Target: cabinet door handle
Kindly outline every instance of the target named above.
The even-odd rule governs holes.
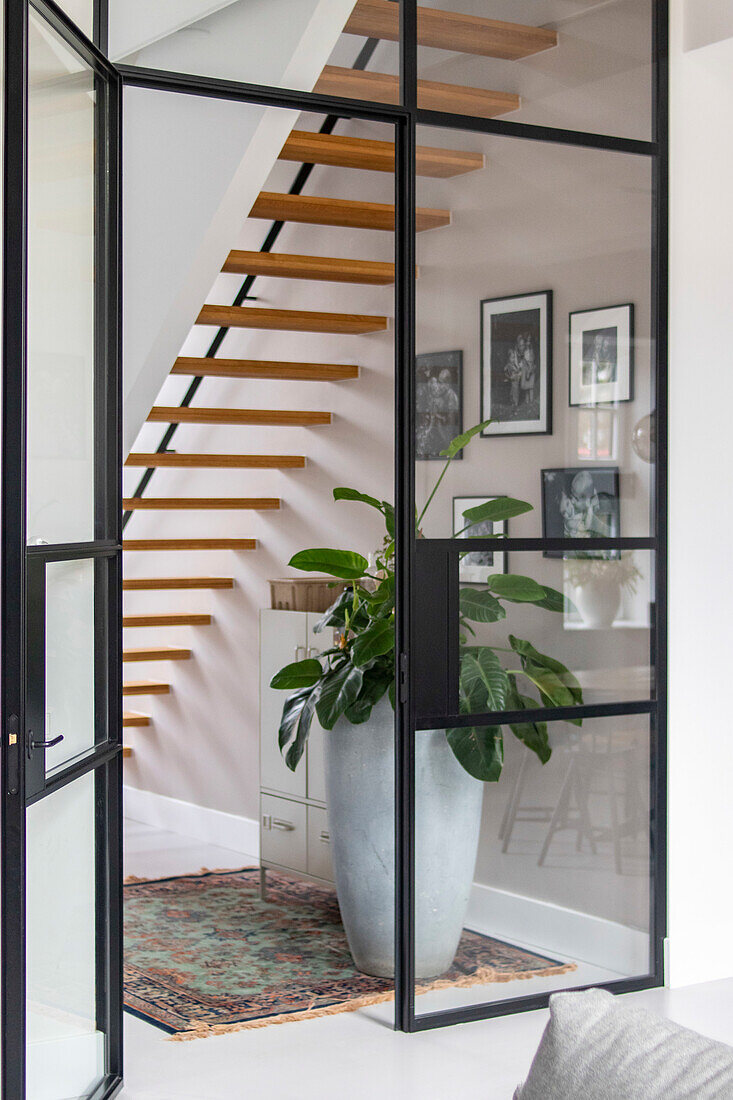
[[[300,658],[300,653],[302,649],[303,655],[305,657],[307,653],[306,647],[301,645],[295,645],[294,650],[294,656],[296,663]]]
[[[324,829],[320,831],[319,840],[324,843],[330,843],[330,835],[329,831]]]
[[[314,654],[318,655],[321,651],[315,646],[311,646],[306,649],[306,656],[310,659]]]
[[[296,827],[293,823],[285,820],[273,818],[272,821],[272,828],[284,831],[295,831]]]

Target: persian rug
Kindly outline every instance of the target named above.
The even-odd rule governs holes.
[[[352,962],[334,890],[269,871],[266,902],[259,897],[259,868],[253,867],[237,871],[207,872],[153,881],[130,880],[125,886],[125,960],[124,997],[126,1009],[181,1040],[353,1010],[393,998],[393,982],[360,973]],[[576,968],[465,929],[454,962],[448,971],[416,992],[561,974]]]

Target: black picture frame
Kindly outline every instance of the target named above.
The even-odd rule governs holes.
[[[553,290],[535,292],[483,299],[480,304],[481,388],[481,421],[494,420],[480,435],[493,438],[552,434],[553,372]],[[531,339],[538,376],[536,386],[530,387],[518,359],[518,342],[526,338],[528,333]],[[507,373],[513,361],[519,373],[511,379]],[[522,411],[529,413],[522,419]]]
[[[633,303],[627,303],[570,312],[568,320],[568,401],[570,407],[591,407],[599,405],[615,405],[634,400],[635,339],[635,308]],[[601,367],[599,363],[594,367],[591,361],[591,342],[608,344],[610,348],[609,361]],[[596,376],[602,369],[609,373],[609,378]]]
[[[463,353],[460,349],[450,351],[418,354],[415,359],[415,461],[445,460],[441,454],[455,437],[463,432]],[[461,450],[454,458],[462,459],[464,454]]]
[[[489,575],[500,573],[508,574],[508,554],[497,541],[497,550],[480,551],[473,554],[469,552],[459,560],[459,583],[465,585],[484,585]],[[465,524],[462,513],[458,508],[460,501],[466,508],[506,496],[506,494],[487,494],[483,495],[469,494],[452,497],[452,530],[454,538],[459,540],[471,537],[470,532],[475,528],[491,527],[491,530],[482,530],[473,532],[477,536],[482,535],[488,537],[498,534],[508,536],[508,520],[473,525],[465,535],[457,534]],[[492,562],[470,562],[469,558],[478,555],[490,555]]]
[[[616,539],[621,538],[620,511],[620,472],[618,466],[579,466],[542,469],[541,473],[542,539],[563,538],[578,538],[578,551],[542,551],[545,558],[574,557],[576,553],[584,556],[619,557],[620,551],[582,551],[582,539],[590,537]],[[594,497],[600,500],[590,524],[581,511],[585,501],[590,506]],[[569,515],[564,516],[565,500]],[[593,517],[597,522],[597,526],[593,524]]]

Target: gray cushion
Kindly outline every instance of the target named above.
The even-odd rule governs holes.
[[[550,1000],[550,1019],[531,1067],[527,1082],[516,1090],[514,1100],[691,1100],[731,1100],[733,1096],[733,1048],[711,1040],[599,989],[581,992],[554,994]]]

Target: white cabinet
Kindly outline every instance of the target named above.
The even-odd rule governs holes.
[[[260,827],[260,860],[263,873],[269,867],[281,868],[321,880],[334,881],[331,864],[325,788],[323,730],[314,717],[306,751],[294,773],[287,767],[278,746],[278,730],[284,702],[289,693],[268,687],[273,675],[286,664],[312,656],[328,647],[332,640],[331,631],[315,635],[312,630],[322,614],[267,609],[260,612],[260,780],[261,802]]]

